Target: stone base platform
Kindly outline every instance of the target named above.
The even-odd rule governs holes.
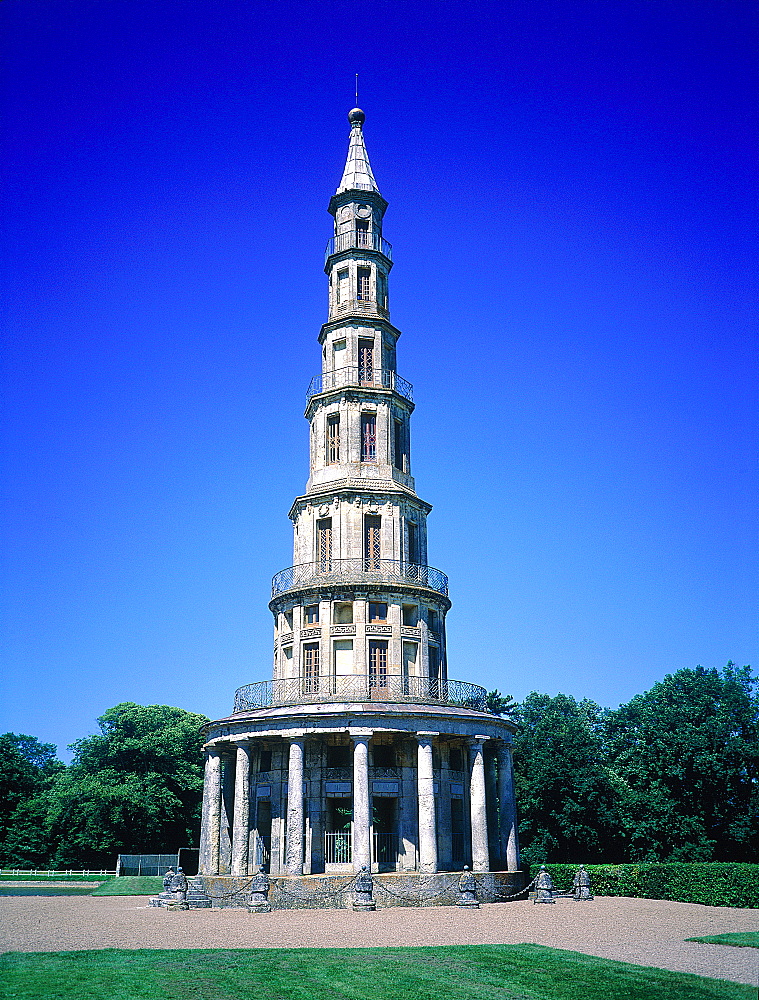
[[[387,873],[373,874],[373,896],[378,909],[394,906],[416,907],[425,906],[456,906],[461,898],[457,887],[461,872],[440,872],[432,875],[413,873]],[[271,885],[268,900],[272,910],[291,909],[351,909],[353,901],[353,886],[355,875],[309,875],[305,876],[270,876]],[[515,896],[525,899],[523,889],[529,880],[525,872],[520,871],[506,872],[474,873],[478,887],[477,896],[479,903],[504,902]],[[245,907],[252,877],[221,876],[196,876],[193,880],[198,886],[202,885],[214,908]]]
[[[158,896],[149,898],[148,905],[152,907],[161,907],[171,909],[187,909],[210,908],[212,904],[211,900],[205,891],[201,880],[196,877],[191,877],[188,881],[188,889],[186,901],[186,905],[182,906],[176,903],[171,893],[162,893]]]

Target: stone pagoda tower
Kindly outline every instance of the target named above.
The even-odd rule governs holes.
[[[396,372],[396,345],[401,332],[390,323],[388,288],[393,250],[382,234],[386,204],[374,178],[363,137],[364,112],[352,109],[350,141],[343,177],[329,204],[335,231],[326,248],[325,269],[329,283],[329,314],[319,334],[321,370],[308,387],[305,415],[310,425],[310,474],[304,494],[295,499],[289,514],[294,526],[294,564],[274,576],[270,606],[275,621],[273,679],[250,684],[236,691],[233,715],[208,725],[199,873],[205,876],[245,876],[264,863],[273,875],[339,874],[366,866],[376,872],[433,873],[469,865],[476,871],[517,872],[519,865],[510,748],[514,725],[487,712],[484,687],[448,678],[445,618],[450,607],[447,576],[427,564],[427,518],[432,506],[417,496],[411,472],[412,386]],[[519,880],[501,880],[509,888]]]

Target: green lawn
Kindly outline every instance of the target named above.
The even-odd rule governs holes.
[[[737,947],[748,947],[759,948],[759,932],[736,932],[690,938],[686,940],[698,942],[726,945]]]
[[[163,891],[163,878],[159,876],[124,876],[106,881],[97,888],[92,891],[91,895],[96,896],[150,895],[156,895]]]
[[[756,1000],[756,987],[631,965],[530,944],[443,947],[439,948],[96,951],[45,953],[7,953],[0,957],[0,999],[5,1000],[148,1000],[308,1000],[325,997],[347,1000],[575,1000],[709,1000]]]

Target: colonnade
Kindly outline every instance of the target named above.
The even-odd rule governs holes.
[[[209,746],[206,756],[200,853],[200,873],[217,875],[223,869],[233,875],[249,875],[249,843],[251,828],[251,755],[257,739]],[[490,871],[492,862],[513,872],[520,866],[510,746],[497,739],[477,736],[466,739],[469,753],[468,810],[472,870],[480,872]],[[434,874],[439,869],[435,773],[433,763],[433,744],[438,732],[415,732],[416,766],[417,872]],[[369,760],[369,744],[374,733],[372,729],[350,730],[352,745],[352,862],[354,870],[371,866],[371,806]],[[291,793],[304,787],[304,735],[284,737],[287,763],[287,835],[283,861],[285,875],[304,874],[305,830],[305,804],[303,794]],[[484,752],[487,742],[495,744],[490,753]],[[221,843],[225,843],[227,853],[222,857]],[[228,762],[222,769],[222,757]]]

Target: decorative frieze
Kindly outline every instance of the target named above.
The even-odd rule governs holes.
[[[330,629],[330,633],[332,636],[341,635],[355,635],[356,631],[356,627],[355,624],[347,624],[343,625],[333,625]]]
[[[307,629],[302,629],[299,636],[303,639],[319,638],[321,634],[321,628],[309,628]]]
[[[367,635],[392,635],[392,626],[388,625],[384,625],[366,624],[365,630]]]

